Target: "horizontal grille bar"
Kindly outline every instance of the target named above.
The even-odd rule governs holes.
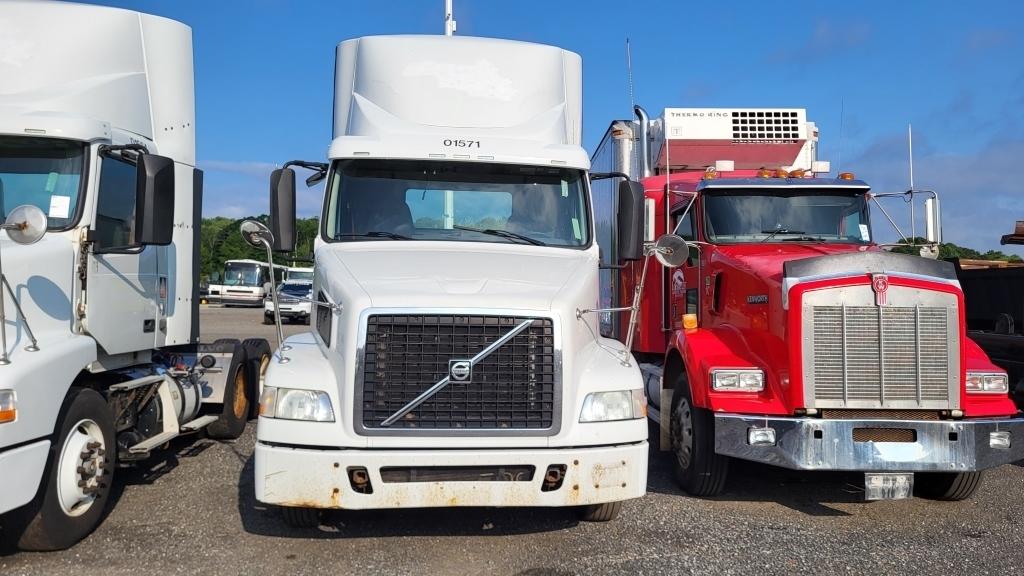
[[[533,480],[535,467],[531,465],[514,465],[510,466],[455,466],[421,467],[385,467],[380,470],[381,479],[385,483],[446,482],[462,481],[483,482],[528,482]]]
[[[453,361],[468,360],[522,322],[524,318],[508,316],[469,315],[372,315],[367,318],[366,336],[361,373],[362,381],[356,417],[366,430],[376,430],[382,433],[408,431],[441,430],[457,434],[475,430],[524,431],[540,434],[553,433],[560,393],[552,319],[537,319],[527,328],[473,366],[467,381],[451,379],[449,384],[389,427],[380,424],[433,385],[448,376]]]

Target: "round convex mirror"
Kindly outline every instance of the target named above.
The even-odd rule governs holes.
[[[664,266],[671,268],[676,268],[680,266],[685,262],[689,255],[689,249],[685,240],[677,235],[671,234],[667,234],[662,236],[656,241],[653,249],[653,253],[656,259]]]
[[[240,226],[240,231],[245,241],[251,246],[261,249],[265,247],[261,240],[266,242],[269,245],[273,245],[273,235],[267,226],[255,220],[244,220]]]
[[[32,244],[40,240],[48,229],[47,217],[41,209],[34,205],[22,205],[13,209],[7,217],[3,227],[14,242],[25,245]]]

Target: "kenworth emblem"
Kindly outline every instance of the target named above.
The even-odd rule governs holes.
[[[465,381],[470,379],[472,372],[472,365],[470,360],[450,360],[449,365],[449,372],[450,378],[454,381]]]
[[[884,274],[874,274],[872,277],[872,288],[875,294],[876,306],[884,306],[886,303],[886,297],[889,286],[888,276]]]

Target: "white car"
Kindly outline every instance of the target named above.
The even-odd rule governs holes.
[[[283,321],[294,321],[301,320],[304,324],[309,325],[312,305],[310,301],[312,297],[312,282],[306,281],[286,281],[278,287],[278,302],[281,308],[281,316]],[[274,300],[269,294],[264,300],[264,324],[272,324],[274,320]]]

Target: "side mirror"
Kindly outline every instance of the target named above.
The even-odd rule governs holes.
[[[656,259],[664,266],[670,268],[676,268],[682,265],[690,256],[689,246],[684,239],[677,235],[671,234],[666,234],[658,238],[654,245],[652,252]]]
[[[632,180],[625,180],[619,183],[617,198],[616,229],[619,259],[623,261],[640,260],[643,256],[643,237],[644,189],[640,183]]]
[[[296,244],[295,173],[291,168],[275,169],[271,174],[270,187],[270,209],[269,213],[270,229],[274,239],[273,250],[277,252],[293,252]]]
[[[5,230],[10,239],[18,244],[27,245],[36,243],[44,236],[47,230],[48,222],[47,216],[41,209],[34,205],[20,205],[12,210],[0,228]]]
[[[940,206],[938,196],[925,199],[926,235],[926,240],[930,243],[942,243]]]
[[[136,164],[136,204],[133,245],[169,245],[172,241],[174,220],[175,188],[174,161],[167,157],[149,154],[140,154]]]

